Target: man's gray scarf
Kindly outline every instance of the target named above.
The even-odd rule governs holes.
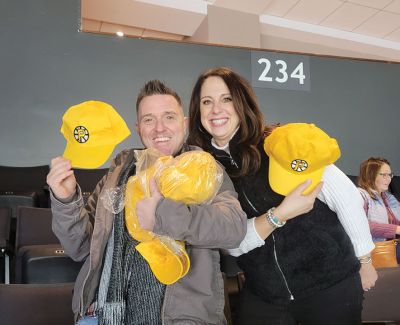
[[[115,325],[128,324],[137,325],[141,324],[152,325],[156,325],[161,324],[161,311],[165,289],[165,285],[161,284],[154,276],[147,263],[134,247],[139,243],[130,236],[126,229],[124,219],[124,210],[115,215],[112,231],[108,241],[103,266],[98,293],[97,313],[99,320],[99,325]],[[129,176],[135,171],[134,160],[121,172],[120,179],[118,183],[119,187],[124,186],[127,182]]]

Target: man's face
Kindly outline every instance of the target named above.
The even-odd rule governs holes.
[[[143,144],[147,148],[154,148],[166,155],[173,155],[181,150],[185,138],[187,126],[187,121],[184,116],[182,108],[173,96],[169,95],[152,95],[143,98],[139,105],[136,128]]]

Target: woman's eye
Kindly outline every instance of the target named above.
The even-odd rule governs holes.
[[[225,97],[224,99],[223,97],[223,102],[231,102],[232,100],[232,98],[230,97]]]
[[[211,103],[211,101],[209,100],[203,100],[202,103],[203,105],[207,105]]]

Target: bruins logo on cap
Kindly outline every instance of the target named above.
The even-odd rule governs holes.
[[[83,126],[77,126],[74,130],[74,137],[78,143],[85,143],[88,141],[89,137],[89,131]]]
[[[305,171],[308,167],[308,163],[304,160],[298,159],[296,159],[291,162],[291,166],[292,170],[296,171],[297,172],[301,172]]]

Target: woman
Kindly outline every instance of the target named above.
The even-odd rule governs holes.
[[[327,167],[323,176],[324,185],[311,211],[299,217],[289,219],[280,208],[285,205],[284,197],[272,191],[268,181],[268,157],[263,150],[264,139],[270,131],[266,127],[254,93],[248,81],[228,68],[216,68],[205,72],[198,78],[191,96],[189,115],[189,143],[199,146],[213,154],[225,167],[233,182],[243,209],[249,217],[246,237],[238,248],[229,252],[238,257],[238,264],[245,273],[246,280],[238,312],[238,324],[271,324],[293,325],[299,322],[303,325],[338,324],[345,325],[361,324],[363,291],[373,286],[377,277],[369,255],[374,246],[372,242],[362,205],[362,200],[356,188],[344,174],[333,165]],[[266,214],[276,207],[274,213],[279,225],[286,224],[279,228],[267,221]],[[353,241],[354,250],[337,217],[331,218],[334,210]],[[359,259],[354,256],[354,251]]]
[[[389,161],[383,158],[378,158],[372,157],[361,163],[358,179],[359,190],[364,199],[365,203],[364,208],[368,218],[370,229],[374,242],[379,241],[396,238],[397,235],[400,235],[400,203],[389,191],[389,186],[393,177]],[[400,249],[397,249],[397,255],[398,263],[400,260]]]

